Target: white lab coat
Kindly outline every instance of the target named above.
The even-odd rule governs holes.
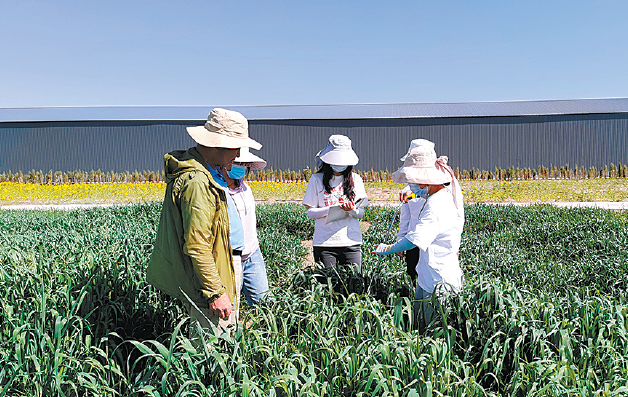
[[[407,203],[410,218],[405,236],[410,242],[420,248],[420,257],[416,268],[418,276],[417,285],[427,292],[432,293],[436,287],[446,286],[445,287],[456,292],[462,289],[463,274],[458,259],[458,254],[464,222],[464,209],[455,207],[453,195],[448,189],[443,189],[429,197],[426,201],[422,199],[414,199]],[[458,193],[458,201],[462,204],[462,194]]]

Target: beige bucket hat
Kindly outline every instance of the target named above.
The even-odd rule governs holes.
[[[413,140],[412,140],[409,148],[406,154],[399,160],[404,161],[405,161],[406,158],[410,153],[413,149],[419,146],[424,146],[429,148],[433,150],[435,149],[435,144],[432,142],[428,140],[424,139],[415,139]]]
[[[317,167],[320,167],[318,163],[319,158],[321,161],[331,165],[348,166],[353,166],[358,163],[359,159],[355,152],[352,149],[351,144],[351,140],[347,137],[343,135],[331,135],[329,138],[329,142],[327,146],[316,155],[317,163]]]
[[[243,147],[240,151],[240,156],[235,158],[233,162],[236,163],[240,163],[248,167],[252,170],[256,171],[265,168],[267,162],[261,158],[251,153],[248,147]]]
[[[447,157],[443,156],[437,159],[435,151],[428,146],[416,146],[405,158],[404,165],[391,175],[394,182],[402,183],[437,185],[453,181],[453,174],[449,166],[447,166]]]
[[[231,149],[249,147],[258,150],[263,146],[248,136],[248,121],[241,113],[221,108],[214,108],[209,115],[207,120],[204,126],[187,127],[187,132],[195,142],[203,146],[209,147],[232,148]]]

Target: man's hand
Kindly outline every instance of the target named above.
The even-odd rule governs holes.
[[[213,315],[219,317],[223,319],[228,319],[232,311],[232,306],[231,302],[227,293],[223,293],[221,296],[210,304],[210,309]]]

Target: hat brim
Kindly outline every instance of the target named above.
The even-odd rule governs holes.
[[[432,167],[428,168],[408,167],[402,167],[392,174],[393,181],[400,183],[408,183],[417,184],[436,185],[443,184],[451,181],[451,175],[448,173]]]
[[[244,152],[239,156],[234,159],[234,163],[239,163],[244,165],[255,171],[260,170],[266,167],[267,162],[261,158],[249,152]]]
[[[358,156],[352,151],[336,151],[332,150],[320,156],[320,160],[326,163],[331,165],[348,166],[353,166],[357,164],[359,160]]]
[[[186,127],[187,132],[194,141],[199,144],[206,147],[210,147],[229,148],[233,149],[247,147],[257,150],[261,149],[262,145],[251,138],[242,138],[230,137],[217,133],[208,131],[204,126],[195,126],[193,127]]]

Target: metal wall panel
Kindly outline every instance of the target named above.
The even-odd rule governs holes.
[[[167,122],[55,122],[53,123],[8,123],[0,124],[0,172],[19,171],[27,172],[31,170],[53,171],[94,170],[121,172],[128,172],[150,170],[159,171],[163,170],[163,154],[170,150],[186,148],[194,144],[179,121],[175,123]]]
[[[307,166],[314,167],[314,155],[325,146],[329,135],[342,134],[351,138],[354,148],[361,160],[356,169],[367,170],[396,170],[401,164],[399,158],[404,154],[412,139],[423,138],[434,141],[438,155],[447,155],[452,168],[490,170],[496,167],[536,168],[540,166],[556,165],[601,166],[619,162],[628,163],[628,115],[613,115],[543,116],[471,118],[435,119],[408,119],[277,121],[257,122],[251,125],[251,135],[265,145],[260,152],[270,166],[277,168],[301,169]]]
[[[623,114],[584,115],[411,119],[307,120],[254,120],[250,122],[250,136],[263,144],[263,149],[256,153],[267,160],[269,168],[298,170],[314,166],[314,155],[325,146],[330,135],[339,133],[350,137],[360,161],[356,168],[360,170],[396,170],[401,164],[399,158],[403,155],[412,139],[423,138],[434,141],[438,155],[447,155],[452,168],[490,170],[496,167],[536,168],[542,165],[599,167],[613,163],[628,163],[628,114]],[[199,125],[199,121],[93,121],[82,122],[0,123],[0,172],[37,170],[48,171],[96,170],[121,172],[139,170],[161,171],[163,154],[174,149],[184,149],[193,145],[184,127],[191,125]]]

